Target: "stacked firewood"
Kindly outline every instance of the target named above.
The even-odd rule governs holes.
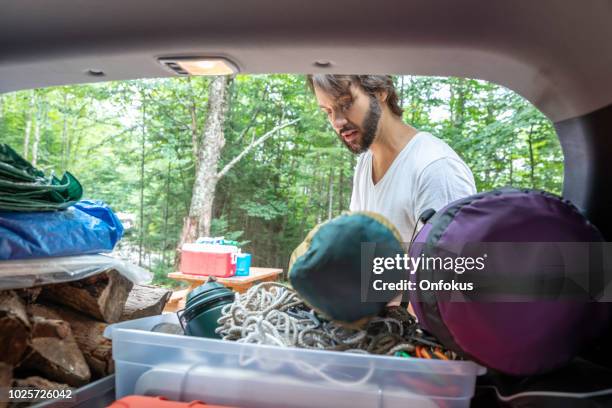
[[[112,323],[160,314],[171,295],[170,291],[150,285],[135,285],[115,270],[109,270],[78,281],[17,290],[0,291],[0,387],[22,387],[56,389],[76,388],[114,372],[111,341],[102,336],[105,328]]]

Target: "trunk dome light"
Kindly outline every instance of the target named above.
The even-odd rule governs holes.
[[[159,61],[165,67],[180,75],[227,75],[239,73],[238,67],[227,59],[219,57],[178,57],[176,58],[160,58]]]

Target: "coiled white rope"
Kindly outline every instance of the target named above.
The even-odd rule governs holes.
[[[244,294],[237,293],[234,302],[224,307],[216,331],[223,339],[245,343],[263,344],[280,346],[392,355],[400,351],[413,352],[417,343],[427,344],[433,342],[424,338],[419,339],[421,332],[412,318],[403,321],[393,317],[376,317],[371,319],[364,329],[352,329],[344,327],[337,323],[318,318],[315,312],[309,308],[294,290],[288,286],[277,282],[264,282],[252,287]]]

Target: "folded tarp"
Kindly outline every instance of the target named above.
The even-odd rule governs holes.
[[[101,202],[83,200],[63,211],[45,212],[0,212],[0,260],[22,259],[90,254],[112,251],[116,243],[121,239],[124,230],[120,221],[108,206]]]
[[[34,167],[6,144],[0,144],[0,211],[16,211],[25,212],[63,210],[81,199],[83,192],[82,186],[74,176],[67,172],[60,179],[52,175],[48,177],[41,171]]]

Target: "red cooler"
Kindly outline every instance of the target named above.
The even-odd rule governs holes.
[[[180,272],[187,274],[213,276],[224,278],[234,276],[236,272],[236,265],[237,247],[225,245],[199,244],[184,244],[181,249]]]

